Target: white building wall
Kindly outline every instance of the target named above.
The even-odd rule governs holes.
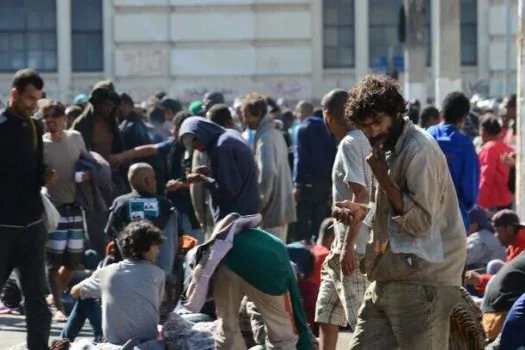
[[[283,97],[289,100],[311,98],[318,101],[328,91],[334,88],[348,89],[370,71],[368,64],[368,0],[355,0],[355,69],[323,69],[323,17],[321,0],[103,0],[104,42],[104,71],[99,73],[71,73],[70,5],[72,0],[57,0],[58,73],[44,75],[48,96],[68,100],[78,93],[88,93],[95,82],[105,78],[113,79],[118,90],[128,92],[137,100],[144,99],[156,91],[162,90],[185,101],[199,99],[206,91],[215,90],[223,92],[228,100],[251,91],[258,91],[274,97]],[[517,16],[516,1],[511,0],[512,7],[509,27],[512,33],[507,50],[505,44],[506,22],[505,0],[478,0],[478,66],[461,68],[463,91],[469,94],[489,91],[491,95],[500,96],[505,93],[505,78],[510,92],[516,92],[516,40]],[[12,74],[0,74],[0,99],[7,99]],[[429,67],[427,82],[428,97],[434,96],[433,73]],[[505,75],[506,59],[512,71]],[[399,82],[403,86],[403,73]]]

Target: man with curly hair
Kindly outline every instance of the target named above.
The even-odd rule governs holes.
[[[102,308],[102,326],[104,338],[111,344],[122,345],[133,338],[144,341],[156,339],[158,335],[157,326],[159,319],[159,308],[163,298],[165,275],[164,271],[155,264],[159,252],[159,248],[164,240],[159,229],[149,222],[144,220],[130,223],[118,236],[118,243],[124,257],[124,260],[95,271],[92,276],[84,280],[72,288],[71,295],[82,299],[95,298],[101,298]]]
[[[436,141],[429,135],[406,118],[406,102],[400,92],[398,84],[390,78],[381,76],[368,76],[350,90],[344,117],[360,126],[372,145],[372,153],[366,158],[378,185],[374,203],[368,207],[349,201],[337,202],[334,216],[348,225],[350,231],[358,231],[363,220],[372,227],[372,238],[366,249],[365,259],[358,265],[372,283],[366,291],[350,349],[448,349],[451,315],[454,307],[460,303],[461,276],[466,257],[465,227],[462,219],[454,186],[445,157]],[[348,269],[358,268],[354,265]]]

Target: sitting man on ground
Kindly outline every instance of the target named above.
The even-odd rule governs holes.
[[[162,230],[165,237],[165,243],[161,246],[159,257],[157,263],[166,273],[168,280],[171,275],[175,257],[176,243],[175,243],[177,224],[175,209],[169,200],[163,197],[156,195],[156,177],[154,169],[148,163],[136,163],[129,168],[128,179],[133,191],[115,199],[110,210],[110,214],[105,231],[110,240],[114,240],[118,235],[130,222],[143,220],[147,220],[153,223],[158,229]],[[116,254],[119,254],[118,248]]]
[[[84,280],[72,288],[71,294],[82,299],[93,298],[101,298],[102,304],[102,325],[104,337],[110,344],[122,345],[133,338],[145,341],[158,338],[157,326],[159,322],[159,308],[163,297],[165,277],[164,273],[155,263],[159,254],[160,245],[165,241],[159,229],[147,221],[140,221],[129,224],[118,237],[118,244],[125,260],[107,266],[94,272],[92,276]]]
[[[506,247],[506,253],[505,262],[498,260],[492,260],[487,266],[485,275],[472,270],[466,272],[465,279],[466,283],[470,285],[474,285],[478,292],[483,293],[492,277],[501,269],[504,264],[510,262],[522,252],[525,248],[525,232],[524,225],[520,223],[518,215],[513,211],[505,209],[496,213],[492,218],[497,237],[502,245]]]

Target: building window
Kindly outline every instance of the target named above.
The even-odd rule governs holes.
[[[461,58],[461,66],[473,66],[477,65],[477,0],[461,0],[460,5],[460,36]],[[431,16],[431,0],[426,0],[426,7],[427,26],[429,38],[432,39]],[[427,59],[427,65],[430,66],[432,61],[432,43],[430,39],[428,42]]]
[[[71,2],[72,16],[71,14],[72,32],[72,68],[74,72],[100,72],[104,70],[103,47],[102,0],[75,0]]]
[[[56,20],[56,0],[2,0],[0,11],[0,72],[13,72],[28,67],[36,69],[42,72],[57,72],[57,43]]]
[[[464,66],[473,66],[477,65],[477,0],[461,0],[460,19],[460,23],[461,31],[460,35],[461,49],[461,64]]]
[[[399,12],[402,4],[402,0],[369,0],[369,51],[370,67],[374,70],[383,71],[387,71],[391,62],[394,58],[403,56],[403,47],[399,44],[398,35]]]
[[[354,0],[323,0],[323,59],[325,68],[350,68],[354,67],[355,61],[355,25]]]

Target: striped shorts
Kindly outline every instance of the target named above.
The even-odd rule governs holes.
[[[81,261],[84,247],[84,223],[82,209],[76,204],[67,204],[56,207],[60,215],[60,221],[57,229],[48,235],[47,250],[47,262],[50,268],[57,268],[64,266],[70,269],[75,269]]]
[[[325,261],[322,267],[321,274],[321,284],[316,305],[315,316],[315,322],[340,326],[345,327],[349,324],[352,329],[355,329],[359,309],[363,301],[365,292],[370,283],[365,276],[357,269],[352,275],[347,277],[341,276],[340,265],[340,254],[330,252]],[[359,260],[363,257],[356,253],[356,266],[359,266]]]

